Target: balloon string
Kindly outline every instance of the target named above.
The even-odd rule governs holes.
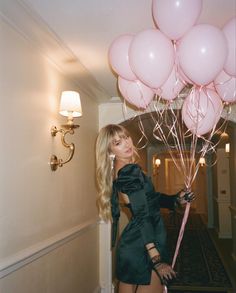
[[[145,135],[145,131],[143,123],[140,115],[137,117],[139,118],[138,123],[139,129],[141,133],[141,136],[136,145],[137,149],[140,150],[146,147],[149,141],[148,142],[148,138],[146,134]],[[138,146],[142,143],[143,140],[146,141],[142,146]]]
[[[174,268],[179,251],[179,250],[182,240],[184,234],[185,228],[189,214],[190,208],[191,203],[187,203],[186,206],[184,215],[182,221],[181,227],[179,233],[178,238],[174,255],[172,263],[172,268]],[[168,290],[166,286],[164,286],[163,289],[163,293],[168,293]]]
[[[175,251],[172,263],[172,268],[174,268],[178,254],[181,242],[184,234],[185,226],[187,222],[188,217],[190,209],[190,205],[192,204],[188,203],[187,202],[184,215],[182,221],[181,227],[178,238]]]

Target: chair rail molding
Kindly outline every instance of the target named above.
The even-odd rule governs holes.
[[[94,228],[99,224],[99,220],[95,219],[95,220],[88,221],[82,224],[60,233],[54,236],[36,244],[25,249],[13,255],[0,260],[0,279],[13,272],[28,264],[45,255],[63,245],[73,240],[78,237],[83,233],[88,231]]]

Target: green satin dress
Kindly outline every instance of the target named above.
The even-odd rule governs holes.
[[[129,222],[122,232],[117,244],[116,251],[116,276],[118,280],[129,284],[146,285],[150,284],[152,267],[150,258],[146,249],[145,244],[154,242],[161,255],[162,262],[167,262],[169,261],[166,249],[166,232],[160,212],[160,207],[174,209],[176,200],[176,196],[170,196],[156,192],[150,178],[143,173],[139,165],[135,164],[128,164],[119,170],[117,179],[113,183],[113,190],[111,200],[113,222],[112,229],[112,243],[114,247],[116,241],[117,227],[120,214],[118,194],[119,191],[128,195],[130,203],[126,206],[130,209],[132,216]]]

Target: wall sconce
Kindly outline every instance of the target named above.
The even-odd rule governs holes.
[[[153,175],[157,175],[158,174],[158,170],[161,164],[161,161],[158,157],[157,159],[157,155],[156,155],[154,156],[153,157]]]
[[[74,129],[79,127],[79,125],[75,125],[73,121],[74,117],[78,117],[82,116],[82,111],[80,97],[79,93],[78,93],[74,91],[63,91],[61,95],[60,107],[60,111],[59,112],[62,116],[66,116],[67,118],[67,124],[63,125],[61,129],[59,129],[55,126],[51,126],[51,134],[54,138],[55,137],[57,133],[61,133],[61,141],[64,147],[68,148],[69,150],[69,154],[66,160],[60,159],[58,159],[56,155],[52,155],[50,159],[50,166],[52,171],[53,171],[57,170],[58,166],[61,167],[65,164],[69,162],[73,157],[75,149],[75,146],[73,142],[69,144],[65,141],[65,137],[68,133],[72,135],[74,134]]]
[[[205,166],[206,162],[204,157],[202,157],[199,159],[199,163],[201,167]]]
[[[230,152],[230,143],[226,143],[225,146],[225,152],[228,153]]]
[[[158,169],[161,164],[161,160],[157,158],[156,160],[155,158],[155,165]]]
[[[227,140],[229,139],[229,136],[225,131],[223,132],[222,132],[220,136],[222,138],[220,139]]]

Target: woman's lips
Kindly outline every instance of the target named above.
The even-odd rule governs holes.
[[[127,153],[131,153],[132,152],[132,148],[130,148],[125,152]]]

